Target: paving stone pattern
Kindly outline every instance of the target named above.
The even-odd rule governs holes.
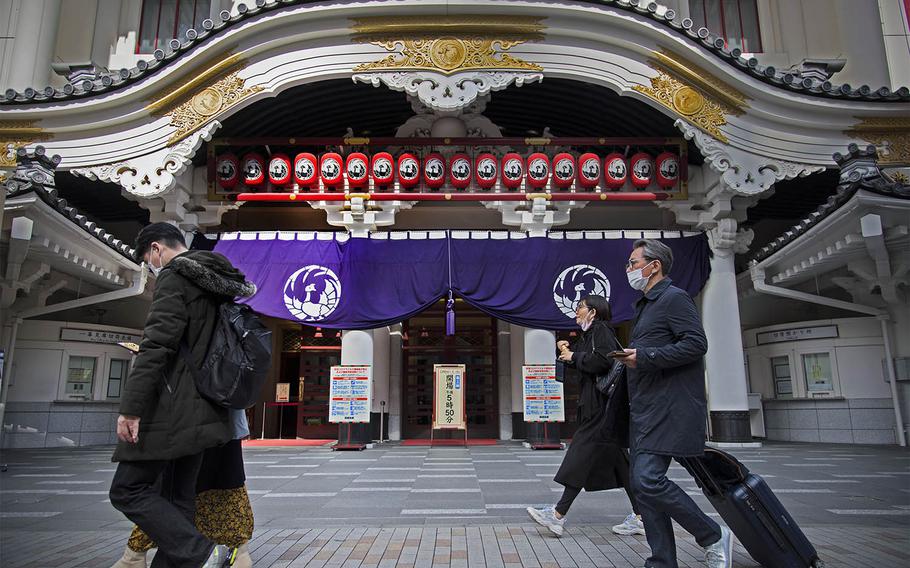
[[[257,526],[250,548],[256,567],[642,567],[649,551],[644,537],[620,537],[610,533],[610,526],[621,521],[631,508],[622,490],[580,495],[572,509],[563,539],[556,539],[528,519],[523,508],[554,503],[562,488],[551,480],[565,452],[531,451],[513,442],[497,446],[462,448],[405,447],[389,443],[363,452],[332,452],[326,448],[245,448],[246,471]],[[910,452],[896,447],[773,443],[760,448],[733,451],[752,471],[763,475],[831,567],[910,566]],[[0,566],[7,567],[109,567],[121,554],[131,526],[107,501],[107,490],[114,470],[109,447],[5,450],[0,456],[10,469],[0,475]],[[681,529],[676,533],[680,566],[703,566],[703,550]],[[717,515],[682,468],[675,463],[669,473],[709,514]],[[737,545],[735,567],[759,566]]]

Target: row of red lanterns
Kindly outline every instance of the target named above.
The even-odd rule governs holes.
[[[303,189],[315,189],[321,184],[328,188],[341,188],[347,180],[348,188],[366,188],[370,182],[379,187],[392,186],[396,177],[401,188],[415,188],[421,181],[431,189],[441,188],[448,181],[457,189],[467,188],[472,182],[482,189],[493,188],[499,179],[509,189],[518,189],[524,179],[531,188],[543,188],[552,180],[557,187],[567,189],[576,183],[585,189],[593,189],[602,182],[608,189],[617,190],[629,180],[635,188],[644,189],[654,181],[663,189],[669,189],[677,184],[679,173],[679,158],[671,152],[663,152],[655,158],[641,151],[627,159],[621,153],[611,153],[602,159],[594,153],[584,153],[577,158],[570,153],[559,153],[551,160],[545,153],[533,153],[527,159],[516,153],[507,153],[500,159],[490,153],[479,154],[473,161],[467,154],[459,153],[446,160],[440,153],[430,153],[421,160],[411,153],[403,153],[395,160],[389,152],[378,152],[371,157],[355,151],[345,158],[333,151],[318,157],[311,153],[299,153],[292,162],[288,156],[280,153],[272,155],[266,169],[266,159],[259,153],[249,152],[240,159],[229,153],[217,157],[216,172],[220,186],[228,191],[242,184],[253,189],[265,186],[267,180],[274,187],[289,187],[294,184]]]

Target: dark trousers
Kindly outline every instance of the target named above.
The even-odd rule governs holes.
[[[211,552],[215,544],[199,533],[195,526],[195,485],[204,454],[200,453],[170,461],[132,461],[119,463],[111,485],[110,498],[112,505],[143,530],[159,547],[151,568],[176,567],[197,568],[203,564]]]
[[[676,547],[672,524],[674,520],[695,537],[700,546],[704,547],[719,541],[721,534],[719,525],[704,514],[698,506],[681,488],[666,477],[672,457],[633,451],[631,478],[633,492],[637,499],[640,509],[648,543],[651,549],[651,555],[645,565],[650,568],[677,568]]]

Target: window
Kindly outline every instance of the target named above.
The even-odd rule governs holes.
[[[152,53],[159,48],[163,48],[170,39],[183,38],[186,31],[192,28],[201,27],[202,22],[210,15],[211,0],[143,0],[139,32],[139,38],[136,49],[136,53]]]
[[[65,390],[65,396],[72,398],[79,398],[92,399],[93,383],[97,358],[92,357],[71,356],[69,360]]]
[[[120,359],[111,359],[107,388],[107,398],[112,399],[116,399],[120,398],[121,390],[126,380],[129,368],[129,361]]]
[[[731,50],[737,48],[746,53],[757,53],[762,51],[757,4],[757,0],[689,0],[690,12],[691,17],[696,27],[705,27],[714,33],[725,39],[727,48]]]
[[[790,369],[789,357],[785,356],[771,358],[771,361],[775,395],[776,398],[793,398],[792,380]]]
[[[826,352],[824,353],[811,353],[802,355],[803,366],[805,373],[806,386],[808,393],[819,392],[834,392],[833,377],[830,354]]]

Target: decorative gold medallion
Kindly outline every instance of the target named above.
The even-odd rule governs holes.
[[[370,43],[395,53],[376,61],[355,66],[354,72],[398,71],[403,70],[431,70],[447,74],[468,70],[503,70],[542,71],[542,66],[524,61],[505,52],[516,45],[543,38],[541,18],[518,16],[514,17],[465,15],[467,16],[443,16],[432,18],[420,16],[391,19],[384,17],[354,19],[355,42]]]
[[[459,40],[452,38],[442,38],[434,41],[430,49],[431,57],[433,62],[437,67],[449,71],[461,67],[465,60],[466,53],[466,49],[463,43]]]
[[[208,117],[213,115],[221,109],[223,102],[223,97],[216,89],[209,87],[192,97],[191,106],[195,112],[204,117]]]
[[[674,91],[672,100],[674,108],[683,115],[690,116],[698,113],[705,107],[705,99],[698,91],[688,86],[684,86]]]

